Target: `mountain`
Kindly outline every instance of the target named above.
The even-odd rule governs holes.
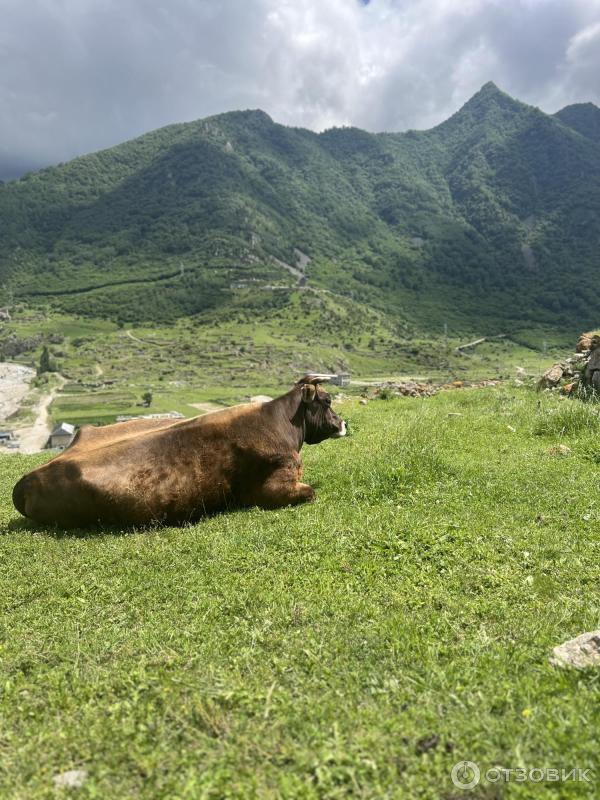
[[[157,130],[122,145],[27,175],[0,188],[0,274],[5,300],[49,304],[62,310],[122,321],[167,321],[192,314],[219,315],[238,305],[258,316],[284,304],[294,290],[332,293],[423,327],[455,319],[464,328],[490,331],[527,321],[579,328],[596,324],[600,292],[600,155],[598,109],[593,105],[570,106],[553,116],[511,98],[489,82],[448,120],[431,130],[373,134],[354,128],[337,128],[321,133],[278,125],[262,111],[233,112]]]
[[[592,141],[596,143],[600,143],[600,109],[592,103],[571,104],[555,114],[554,116],[566,125]]]

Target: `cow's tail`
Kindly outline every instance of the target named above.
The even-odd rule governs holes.
[[[13,489],[12,498],[15,508],[24,516],[28,516],[27,511],[27,485],[29,476],[25,476],[19,480]]]

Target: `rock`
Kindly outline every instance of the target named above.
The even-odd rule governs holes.
[[[527,377],[527,374],[525,369],[519,366],[517,367],[516,368],[516,374],[517,378],[521,378],[522,379]]]
[[[423,754],[431,750],[436,748],[439,742],[439,736],[435,733],[417,741],[415,748],[415,752],[419,755]]]
[[[362,405],[366,405],[368,404],[368,400],[365,398],[361,398],[359,402]]]
[[[583,669],[587,667],[600,667],[600,630],[585,633],[554,648],[549,662],[554,666],[565,667],[570,667],[578,669]]]
[[[269,396],[265,395],[256,395],[250,397],[250,402],[253,403],[260,403],[269,402],[273,400],[273,398]]]
[[[441,384],[419,383],[412,381],[408,381],[400,383],[388,382],[381,384],[375,391],[375,396],[381,399],[387,399],[392,396],[399,397],[404,397],[425,398],[433,396],[443,390],[451,390],[471,388],[482,388],[490,386],[496,386],[501,381],[495,380],[485,380],[477,382],[470,382],[459,380],[448,383]]]
[[[538,384],[538,388],[551,388],[556,386],[560,381],[563,375],[564,370],[562,364],[556,364],[545,371]]]
[[[524,385],[524,381],[520,380],[519,378],[515,378],[514,381],[514,385],[517,386],[522,386]]]
[[[391,396],[416,397],[429,397],[436,393],[440,387],[436,388],[426,384],[419,384],[413,381],[409,381],[401,383],[388,382],[379,387],[376,391],[376,395],[383,399],[387,399]]]
[[[576,347],[576,353],[584,353],[588,351],[597,349],[600,345],[600,335],[596,332],[592,331],[590,332],[582,333],[579,338]]]
[[[447,416],[450,417],[460,417],[464,415],[460,412],[448,412]]]
[[[571,448],[563,444],[559,444],[548,447],[545,451],[546,454],[552,456],[569,456],[572,452]]]
[[[576,386],[576,382],[572,382],[570,383],[565,385],[561,387],[561,393],[566,395],[567,394],[571,394],[574,390]]]
[[[74,788],[78,788],[82,786],[87,778],[88,774],[87,770],[70,770],[53,776],[53,782],[56,787]]]
[[[586,373],[591,372],[595,370],[600,369],[600,349],[595,349],[597,350],[592,351],[586,366]]]
[[[588,332],[586,333],[582,333],[579,338],[576,345],[576,353],[582,353],[590,349],[593,332]]]

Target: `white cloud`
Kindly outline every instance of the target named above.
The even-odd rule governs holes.
[[[319,129],[337,124],[354,124],[374,131],[429,127],[451,114],[489,79],[514,96],[552,111],[569,102],[588,100],[600,103],[600,0],[373,0],[367,5],[355,0],[73,0],[0,0],[0,173],[56,161],[121,141],[156,127],[237,108],[263,107],[276,121]]]

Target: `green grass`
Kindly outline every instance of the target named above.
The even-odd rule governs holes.
[[[600,724],[598,672],[564,673],[547,663],[552,646],[598,625],[599,501],[596,493],[597,465],[589,455],[598,426],[579,401],[562,401],[521,388],[446,392],[426,401],[408,399],[344,405],[354,436],[304,450],[305,477],[318,491],[316,504],[273,512],[253,510],[224,514],[183,529],[65,533],[21,522],[9,501],[13,481],[46,457],[0,457],[0,525],[2,529],[2,686],[0,797],[32,799],[71,795],[52,790],[52,775],[71,768],[86,768],[89,780],[73,795],[82,798],[459,798],[597,797],[593,783],[484,784],[464,796],[450,782],[450,768],[461,759],[475,760],[483,768],[584,768],[596,766]],[[560,441],[571,447],[571,455],[555,457],[545,451]],[[420,741],[436,734],[438,745],[421,753]]]
[[[585,433],[591,436],[597,435],[600,429],[600,413],[597,405],[590,403],[578,402],[563,402],[557,407],[552,404],[545,404],[542,411],[538,414],[534,428],[535,434],[561,437]]]

